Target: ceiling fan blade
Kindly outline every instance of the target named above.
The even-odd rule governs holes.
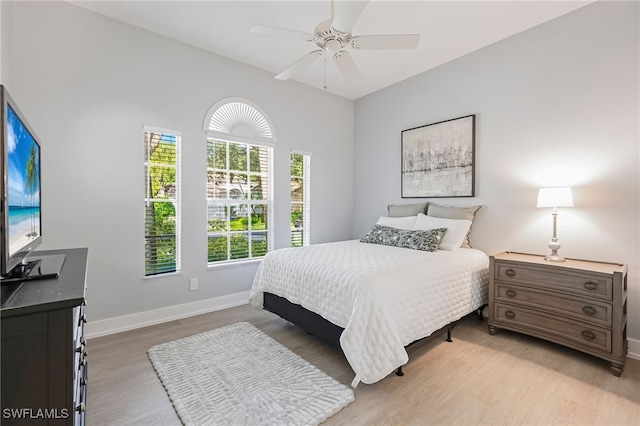
[[[343,0],[341,1],[335,1],[334,5],[335,13],[331,26],[337,31],[347,33],[351,33],[352,27],[358,19],[369,1],[361,1]]]
[[[351,39],[351,47],[355,49],[416,49],[419,43],[421,36],[420,34],[392,34],[388,35],[378,35],[356,36]]]
[[[313,34],[292,30],[281,28],[262,25],[255,25],[249,30],[254,33],[271,36],[276,36],[305,41],[312,41],[315,37]]]
[[[351,81],[362,79],[362,75],[358,69],[355,63],[349,54],[345,51],[339,51],[334,54],[333,59],[342,75],[348,80]]]
[[[287,80],[307,66],[313,62],[324,53],[322,50],[316,50],[307,54],[295,62],[276,76],[274,78],[281,80]]]

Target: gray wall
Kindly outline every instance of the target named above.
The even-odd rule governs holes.
[[[386,210],[387,203],[411,203],[417,199],[402,199],[400,189],[401,130],[476,113],[476,198],[432,199],[436,202],[463,205],[482,204],[473,228],[471,244],[491,254],[505,250],[546,253],[552,230],[550,210],[535,208],[539,187],[568,185],[573,188],[575,208],[560,209],[558,235],[564,256],[629,263],[629,337],[640,339],[639,226],[639,32],[639,2],[597,2],[378,92],[355,101],[355,191],[354,238],[363,235]]]
[[[0,83],[10,89],[11,81],[11,41],[12,37],[11,33],[12,23],[12,2],[0,1]]]
[[[289,152],[294,148],[312,153],[312,243],[348,239],[352,233],[353,155],[353,102],[296,83],[276,81],[271,74],[104,17],[65,2],[20,2],[13,4],[13,83],[12,94],[42,140],[43,210],[44,248],[89,247],[88,314],[92,321],[186,303],[249,290],[258,264],[206,270],[206,143],[202,128],[206,111],[221,98],[242,97],[254,102],[271,119],[277,139],[275,154],[275,247],[289,245]],[[143,125],[182,131],[183,274],[143,280]],[[199,291],[188,291],[188,282],[191,277],[199,278]]]

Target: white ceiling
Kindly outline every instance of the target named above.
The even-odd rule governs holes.
[[[326,78],[324,62],[321,57],[291,79],[322,90],[326,79],[327,91],[349,99],[355,99],[366,95],[581,7],[594,1],[550,1],[546,0],[526,1],[492,1],[370,0],[352,29],[352,35],[412,33],[422,34],[417,50],[351,50],[350,53],[363,77],[357,81],[345,81],[329,56],[326,62]],[[308,52],[318,48],[310,42],[250,33],[251,26],[259,24],[312,33],[318,23],[331,18],[331,6],[329,1],[290,0],[286,1],[261,0],[147,1],[71,1],[73,4],[212,52],[268,71],[276,75]]]

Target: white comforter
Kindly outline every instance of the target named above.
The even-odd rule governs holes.
[[[382,379],[398,367],[407,363],[408,357],[405,346],[414,341],[424,337],[469,313],[486,303],[489,259],[485,253],[475,249],[429,252],[365,243],[355,240],[296,248],[287,248],[270,252],[262,261],[256,275],[250,295],[251,304],[262,308],[264,291],[283,297],[312,311],[344,329],[340,339],[341,347],[356,376],[352,384],[354,388],[359,381],[373,383]]]

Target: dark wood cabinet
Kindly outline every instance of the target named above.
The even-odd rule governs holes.
[[[1,421],[2,425],[83,425],[85,417],[87,366],[84,338],[87,249],[75,249],[35,252],[32,257],[65,254],[64,264],[57,279],[39,280],[8,284],[2,286],[1,329]]]

